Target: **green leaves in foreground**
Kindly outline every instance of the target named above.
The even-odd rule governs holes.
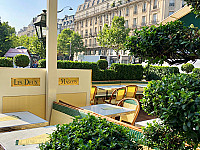
[[[40,145],[40,149],[43,150],[47,150],[51,149],[58,150],[78,150],[76,149],[83,150],[135,150],[139,149],[138,145],[134,140],[133,142],[134,138],[133,136],[129,134],[129,129],[126,128],[122,126],[117,125],[104,119],[93,117],[95,116],[88,115],[87,117],[79,120],[76,118],[73,122],[69,124],[57,125],[57,130],[50,135],[50,141],[45,143],[45,144]]]
[[[152,81],[150,82],[144,92],[144,96],[141,102],[143,110],[148,113],[159,117],[164,123],[164,124],[168,126],[173,130],[174,134],[178,134],[185,138],[187,142],[196,146],[200,143],[200,129],[199,131],[200,123],[200,80],[198,76],[194,74],[178,74],[174,75],[169,75],[162,78],[162,80]]]

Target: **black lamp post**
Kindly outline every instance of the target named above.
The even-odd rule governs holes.
[[[39,40],[41,40],[43,43],[44,48],[46,48],[46,21],[47,11],[45,10],[41,10],[43,11],[39,16],[38,14],[37,18],[33,18],[33,23],[35,27],[37,36]],[[62,12],[65,8],[69,7],[69,10],[73,10],[72,7],[68,6],[65,6],[64,8],[59,11],[56,12],[58,13]]]
[[[36,32],[38,39],[42,41],[43,42],[43,46],[46,47],[46,13],[47,11],[45,10],[41,10],[43,11],[39,16],[38,14],[37,18],[33,18],[33,23],[35,27]]]

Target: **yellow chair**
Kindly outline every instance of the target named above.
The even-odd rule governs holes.
[[[138,86],[134,85],[127,85],[126,88],[126,94],[125,98],[135,98],[136,93],[138,89]]]
[[[120,116],[120,121],[123,121],[131,123],[131,125],[134,125],[137,117],[139,113],[140,109],[140,105],[137,99],[133,98],[125,98],[123,99],[116,105],[119,106],[127,108],[136,110],[134,113],[126,115]]]
[[[114,104],[116,105],[118,102],[124,98],[126,92],[126,88],[124,87],[120,88],[118,88],[113,91],[111,96],[110,99],[106,100],[104,100],[105,103]]]
[[[90,105],[94,105],[95,103],[95,96],[97,92],[97,87],[96,86],[92,86],[91,88],[90,99]]]

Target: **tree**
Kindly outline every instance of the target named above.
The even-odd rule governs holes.
[[[109,27],[106,23],[104,26],[103,30],[99,32],[97,40],[98,41],[100,46],[109,48],[113,48],[117,54],[118,57],[118,51],[120,50],[124,50],[124,44],[127,38],[130,31],[130,29],[129,29],[124,26],[125,22],[124,18],[122,17],[115,16],[112,21],[111,27]]]
[[[198,16],[196,17],[200,17],[200,1],[198,0],[183,0],[189,5],[193,7],[191,8],[193,12]]]
[[[164,61],[170,64],[169,65],[186,63],[191,60],[194,61],[199,58],[200,54],[200,33],[198,29],[184,26],[182,22],[178,21],[174,21],[176,22],[170,22],[165,25],[160,24],[158,27],[154,26],[148,27],[144,27],[140,30],[135,29],[135,35],[129,38],[127,43],[126,44],[126,48],[131,51],[132,54],[137,57],[141,57],[142,59],[147,60],[148,63],[154,63],[152,64],[159,63],[163,65]]]
[[[18,37],[18,45],[16,46],[23,46],[27,48],[32,54],[36,54],[40,56],[42,58],[46,58],[46,49],[44,49],[43,43],[38,39],[36,35],[35,35],[31,37],[26,36],[28,35],[23,35],[25,36]]]
[[[71,48],[71,56],[75,55],[73,54],[75,53],[77,54],[79,52],[85,51],[85,47],[83,46],[83,42],[81,36],[77,33],[72,30],[68,29],[64,29],[58,36],[57,42],[58,52],[64,54],[68,54],[70,57],[70,46]],[[71,42],[71,47],[70,45]]]
[[[1,23],[0,21],[0,57],[4,56],[4,55],[13,45],[12,39],[11,37],[15,35],[15,28],[12,27],[8,25],[8,22],[5,22]]]

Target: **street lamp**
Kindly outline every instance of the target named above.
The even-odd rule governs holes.
[[[33,23],[35,27],[36,32],[38,39],[42,41],[43,42],[43,46],[46,47],[46,20],[47,12],[46,10],[42,10],[43,12],[35,18],[33,18]],[[65,6],[64,8],[59,11],[56,12],[58,13],[62,12],[65,8],[69,7],[69,10],[73,10],[72,7],[68,6]]]

